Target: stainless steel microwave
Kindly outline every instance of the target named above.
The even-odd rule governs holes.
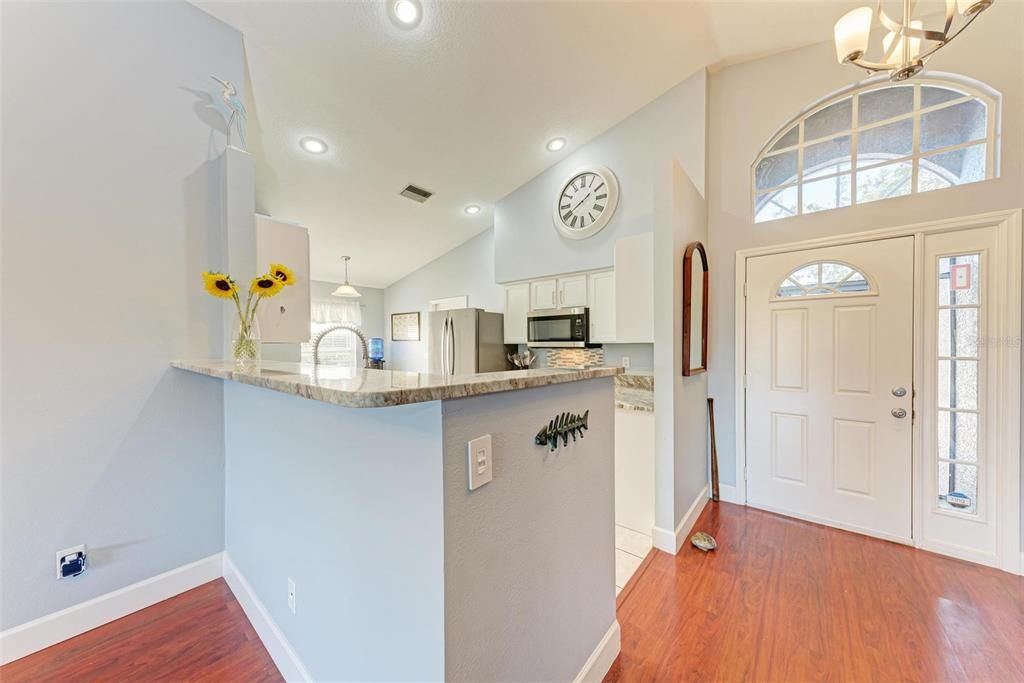
[[[584,307],[529,311],[527,318],[528,335],[527,339],[529,347],[567,348],[581,348],[589,346],[589,309]]]

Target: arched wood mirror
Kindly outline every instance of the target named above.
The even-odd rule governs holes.
[[[706,372],[708,355],[709,280],[709,266],[705,248],[701,242],[692,242],[686,248],[683,261],[683,316],[682,371],[683,376],[690,376]],[[694,255],[699,255],[699,265],[695,268]]]

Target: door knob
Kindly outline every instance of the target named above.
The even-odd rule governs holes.
[[[906,417],[907,413],[906,409],[900,408],[895,408],[891,410],[891,414],[893,417],[901,419]]]
[[[893,396],[898,397],[902,397],[906,396],[907,392],[906,387],[898,386],[893,388],[891,392]]]

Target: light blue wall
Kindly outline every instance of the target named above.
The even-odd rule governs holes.
[[[226,470],[226,551],[315,680],[440,680],[444,678],[444,546],[442,496],[442,419],[440,402],[374,409],[343,408],[238,383],[224,381]],[[287,581],[290,576],[296,585],[296,614],[287,607]]]
[[[611,377],[444,402],[444,500],[446,681],[573,681],[615,620],[614,497],[614,381]],[[585,437],[553,452],[532,442],[539,427],[566,409],[580,414],[589,409],[589,427]],[[492,434],[493,481],[474,491],[467,490],[467,441],[483,434]]]
[[[429,302],[436,299],[467,295],[469,306],[495,312],[504,312],[504,288],[494,283],[494,229],[488,229],[388,287],[384,292],[385,334],[385,355],[388,369],[424,372],[428,371],[427,346],[427,313]],[[421,322],[421,342],[391,342],[390,315],[395,313],[419,311]]]
[[[200,271],[221,264],[219,155],[225,145],[224,118],[215,108],[213,74],[243,84],[244,62],[241,35],[188,3],[4,3],[2,33],[3,241],[2,264],[2,436],[0,628],[6,629],[222,551],[223,543],[224,466],[221,382],[169,369],[170,359],[221,355],[224,303],[210,299],[201,288]],[[87,543],[91,569],[82,577],[58,582],[55,577],[55,551],[80,543]]]
[[[704,105],[705,76],[701,72],[683,82],[499,201],[495,208],[494,270],[498,283],[612,266],[615,241],[620,238],[654,230],[654,204],[653,189],[658,176],[665,173],[665,160],[677,158],[698,187],[704,188],[705,144]],[[606,228],[587,240],[567,240],[555,229],[552,219],[553,204],[564,180],[578,169],[595,165],[606,166],[614,172],[620,183],[620,201],[616,213]]]

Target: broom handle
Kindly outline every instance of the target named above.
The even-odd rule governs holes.
[[[711,445],[711,472],[712,500],[716,502],[720,500],[717,447],[716,443],[713,398],[708,398],[709,422]]]

